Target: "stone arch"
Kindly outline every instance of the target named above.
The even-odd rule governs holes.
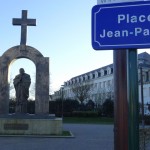
[[[25,46],[22,50],[21,46],[16,46],[7,50],[0,58],[0,114],[8,114],[9,112],[8,107],[9,109],[9,95],[8,76],[8,70],[9,66],[14,60],[22,58],[26,58],[30,60],[35,64],[36,70],[36,79],[35,98],[35,113],[38,114],[48,114],[49,112],[49,58],[47,57],[43,57],[43,55],[36,49],[30,46]]]

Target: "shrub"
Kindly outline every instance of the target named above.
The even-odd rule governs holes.
[[[145,125],[150,125],[150,116],[149,115],[145,115],[147,116],[144,116]]]
[[[102,115],[102,108],[98,108],[97,111],[99,117],[103,116]]]
[[[86,110],[90,111],[94,110],[95,103],[91,100],[90,99],[86,105]]]
[[[33,100],[28,100],[27,103],[27,113],[32,114],[36,113],[35,112],[35,101]],[[11,99],[10,98],[9,105],[9,113],[15,113],[16,103],[16,101]]]
[[[74,111],[72,114],[73,117],[98,117],[98,112],[90,111]]]
[[[16,101],[11,99],[9,101],[9,113],[15,113]]]
[[[75,111],[79,109],[79,102],[76,100],[66,99],[65,101],[64,99],[63,108],[64,112],[71,112]]]
[[[27,112],[30,114],[35,114],[35,100],[29,100],[27,103]]]
[[[72,116],[72,112],[78,110],[79,108],[79,102],[77,100],[67,99],[62,101],[62,99],[58,99],[55,101],[50,101],[49,104],[49,113],[54,114],[56,114],[57,118],[58,117],[62,116],[62,112],[65,117],[65,115],[68,116]]]
[[[114,102],[110,99],[106,99],[102,106],[102,111],[103,115],[109,117],[113,117],[114,113]]]

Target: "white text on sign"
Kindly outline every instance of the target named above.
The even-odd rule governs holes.
[[[133,31],[123,30],[119,31],[121,30],[116,30],[114,31],[103,29],[102,33],[100,34],[100,38],[106,38],[104,37],[110,38],[114,38],[114,37],[118,38],[121,37],[136,36],[142,36],[140,35],[145,36],[150,36],[150,30],[148,29],[143,29],[139,27],[136,28],[135,27]]]
[[[125,14],[127,15],[123,14],[118,14],[118,24],[126,22],[124,23],[136,23],[141,22],[142,23],[147,21],[150,22],[150,14],[146,16],[147,15],[142,15],[136,16],[134,15],[130,16],[130,14]]]
[[[105,38],[105,37],[109,38],[120,37],[137,36],[150,36],[150,29],[144,29],[140,27],[135,27],[132,31],[126,30],[116,30],[114,31],[103,29],[101,35],[100,33],[100,38]],[[150,14],[146,16],[147,15],[139,15],[139,16],[127,14],[118,14],[117,19],[118,26],[119,24],[120,26],[122,22],[123,24],[125,23],[129,24],[130,23],[139,23],[150,22]]]

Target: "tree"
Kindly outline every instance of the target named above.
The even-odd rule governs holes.
[[[10,99],[14,99],[15,95],[15,89],[13,83],[13,79],[11,75],[10,77],[8,86],[9,86]]]
[[[150,104],[148,104],[148,109],[150,112]]]
[[[67,99],[63,101],[63,111],[66,112],[70,112],[77,111],[79,108],[79,101],[70,99]]]
[[[106,98],[106,89],[104,88],[98,88],[97,93],[97,97],[96,102],[98,105],[102,105]]]
[[[107,83],[107,85],[106,86],[102,88],[103,87],[99,87],[97,90],[97,94],[96,103],[100,105],[102,105],[106,99],[110,99],[113,100],[114,98],[114,93],[113,84],[111,83]]]
[[[16,103],[16,102],[15,98],[11,98],[10,100],[9,98],[9,113],[15,113]]]
[[[108,84],[107,87],[107,88],[106,92],[107,90],[106,98],[108,99],[112,99],[110,100],[114,99],[114,93],[113,84]]]
[[[110,99],[105,99],[107,100],[103,103],[102,110],[102,111],[105,116],[112,117],[114,113],[114,102]]]
[[[95,103],[91,100],[90,99],[86,105],[86,110],[92,111],[93,109],[94,111]]]
[[[72,91],[77,99],[81,102],[82,105],[84,100],[89,98],[90,94],[93,84],[85,83],[77,83],[72,86]]]

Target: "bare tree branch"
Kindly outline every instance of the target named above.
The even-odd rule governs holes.
[[[82,104],[84,100],[88,98],[89,98],[89,97],[93,84],[83,83],[77,83],[72,86],[72,91],[77,99],[78,99]]]

